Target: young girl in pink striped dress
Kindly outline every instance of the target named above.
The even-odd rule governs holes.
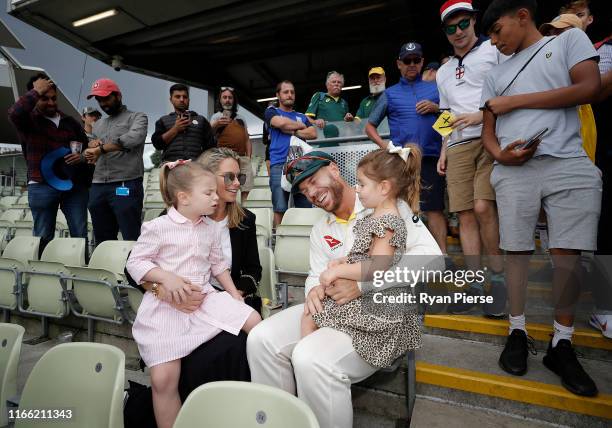
[[[236,335],[242,330],[248,333],[261,319],[258,313],[244,303],[230,276],[229,266],[222,256],[221,227],[205,216],[213,213],[217,203],[216,176],[198,163],[180,160],[163,165],[160,174],[160,190],[166,204],[170,207],[167,214],[142,225],[141,234],[131,253],[127,263],[127,270],[138,284],[145,281],[161,283],[176,303],[184,293],[190,293],[190,287],[183,279],[200,286],[206,295],[199,309],[190,314],[183,313],[156,297],[150,292],[145,293],[132,329],[133,335],[143,360],[150,369],[155,417],[159,428],[169,428],[173,425],[181,405],[178,389],[181,364],[180,359],[224,330]],[[218,293],[209,283],[211,273],[226,291]]]

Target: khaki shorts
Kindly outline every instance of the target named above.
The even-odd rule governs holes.
[[[476,139],[468,143],[461,144],[451,147],[447,151],[447,169],[446,173],[450,212],[457,212],[474,209],[474,199],[495,200],[495,193],[490,183],[490,176],[493,169],[493,161],[485,150],[480,139]]]
[[[246,175],[246,181],[244,185],[241,185],[241,192],[248,192],[253,189],[254,183],[254,174],[250,158],[246,156],[240,156],[240,172]]]

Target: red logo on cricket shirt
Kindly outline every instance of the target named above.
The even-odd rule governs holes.
[[[342,242],[335,238],[330,235],[325,235],[323,238],[325,241],[329,246],[331,250],[335,250],[337,248],[342,245]]]

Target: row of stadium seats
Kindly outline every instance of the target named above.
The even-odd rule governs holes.
[[[23,327],[15,324],[0,324],[0,427],[8,423],[6,401],[19,405],[10,409],[13,417],[17,412],[21,417],[15,419],[15,428],[44,426],[52,420],[61,424],[63,420],[73,426],[93,428],[123,427],[123,410],[125,374],[125,354],[119,349],[110,345],[94,343],[69,343],[57,345],[46,352],[36,364],[27,379],[21,397],[17,398],[16,382],[22,341],[25,331]],[[288,393],[274,387],[244,382],[225,381],[208,383],[194,390],[185,401],[174,425],[175,428],[190,428],[204,425],[212,427],[249,427],[264,424],[269,428],[283,428],[290,425],[296,428],[315,428],[319,426],[313,413],[305,403]],[[240,412],[232,411],[234,404],[240,402]],[[51,416],[41,418],[40,411],[50,412]]]
[[[134,241],[106,241],[96,247],[87,266],[85,264],[85,238],[56,238],[46,246],[39,261],[38,257],[40,238],[29,236],[17,236],[9,242],[0,259],[0,309],[19,312],[42,317],[42,338],[48,335],[48,318],[63,318],[71,314],[88,320],[88,336],[93,341],[94,321],[102,321],[120,324],[127,320],[131,322],[142,298],[142,292],[128,285],[124,275],[124,267]]]

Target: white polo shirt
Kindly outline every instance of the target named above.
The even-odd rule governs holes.
[[[363,218],[372,213],[372,209],[365,209],[356,195],[354,209],[348,221],[338,218],[332,213],[328,213],[312,227],[310,238],[310,271],[305,283],[305,295],[315,286],[319,285],[319,275],[327,269],[328,263],[332,260],[347,256],[352,248],[354,240],[353,228],[357,220]],[[398,200],[398,208],[400,215],[405,222],[407,230],[406,255],[442,256],[442,252],[433,237],[418,216],[414,215],[407,203]],[[415,257],[415,263],[421,263],[422,259],[417,261]]]
[[[453,115],[477,112],[479,111],[481,94],[484,81],[488,73],[493,67],[506,59],[487,38],[480,36],[473,48],[461,58],[454,56],[439,68],[436,77],[436,81],[440,97],[440,110],[450,110]],[[481,136],[482,125],[480,124],[453,131],[448,144],[448,148],[462,143],[466,143]]]

